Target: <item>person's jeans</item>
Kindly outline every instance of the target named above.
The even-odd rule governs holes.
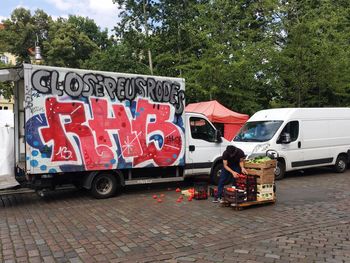
[[[222,197],[223,190],[225,183],[228,179],[228,178],[232,177],[232,174],[223,168],[221,171],[221,172],[218,184],[218,188],[217,197],[221,199]]]

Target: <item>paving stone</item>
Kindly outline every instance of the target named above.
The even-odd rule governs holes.
[[[187,262],[293,262],[350,262],[350,181],[350,171],[336,175],[325,172],[318,173],[317,171],[309,176],[291,176],[277,183],[277,201],[275,205],[263,206],[237,211],[214,204],[210,200],[176,203],[179,194],[166,188],[150,186],[150,190],[140,187],[113,198],[106,200],[96,200],[77,190],[60,191],[52,193],[44,200],[33,194],[2,196],[0,190],[0,262],[128,262]],[[152,195],[166,194],[163,204],[154,203]]]
[[[235,249],[234,252],[237,253],[243,254],[247,254],[250,252],[247,250],[239,249]]]
[[[39,251],[37,250],[32,250],[28,251],[28,256],[30,257],[34,257],[39,255]]]
[[[280,259],[280,256],[279,255],[271,254],[266,254],[265,257],[269,258]]]
[[[187,257],[181,257],[177,259],[180,261],[190,262],[194,262],[197,260],[195,258]]]
[[[71,263],[84,263],[78,258],[72,258],[68,261]]]

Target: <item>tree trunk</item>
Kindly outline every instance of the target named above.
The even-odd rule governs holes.
[[[148,18],[146,10],[146,2],[144,2],[148,0],[143,0],[143,4],[144,20],[144,27],[146,36],[147,46],[148,44],[149,37],[148,32],[148,21],[147,23]],[[153,69],[152,54],[150,49],[148,45],[147,50],[148,48],[148,53],[149,67],[151,75],[153,75]]]

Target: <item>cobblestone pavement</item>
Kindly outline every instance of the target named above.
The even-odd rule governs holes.
[[[0,262],[162,262],[329,262],[350,262],[350,171],[344,174],[333,174],[321,169],[302,174],[296,173],[277,183],[277,202],[273,205],[262,206],[236,211],[228,207],[222,207],[207,200],[177,203],[176,199],[180,195],[174,191],[176,185],[160,187],[149,189],[145,186],[127,190],[122,195],[106,200],[95,200],[87,193],[75,190],[68,190],[52,193],[44,200],[31,193],[4,195],[0,197]],[[163,203],[157,203],[152,197],[153,194],[165,194]]]

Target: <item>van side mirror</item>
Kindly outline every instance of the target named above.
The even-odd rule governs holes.
[[[215,133],[216,142],[220,142],[218,143],[222,142],[222,136],[220,131],[218,130],[216,130]]]
[[[266,156],[272,159],[278,159],[279,155],[277,151],[273,150],[267,150],[266,152]]]
[[[289,133],[284,133],[282,134],[281,135],[281,140],[280,140],[282,144],[289,144],[291,141],[291,137]]]

